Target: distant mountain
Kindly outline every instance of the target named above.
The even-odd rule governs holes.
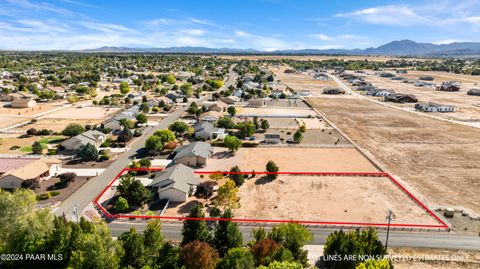
[[[270,52],[251,49],[217,48],[197,47],[186,46],[182,47],[152,48],[141,48],[113,47],[109,46],[92,49],[83,50],[83,52],[108,52],[123,53],[127,52],[148,53],[184,53],[225,54],[296,54],[311,55],[316,54],[323,55],[327,54],[332,55],[387,55],[410,56],[476,56],[480,55],[480,42],[457,42],[446,44],[419,43],[410,40],[403,40],[399,41],[393,41],[375,48],[359,49],[332,49],[322,50],[318,49],[284,50],[270,51]]]

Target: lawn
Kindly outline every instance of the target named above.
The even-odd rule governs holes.
[[[38,140],[42,146],[43,150],[47,148],[47,144],[53,144],[61,142],[64,138],[59,136],[56,136],[52,137],[48,137]],[[32,145],[28,145],[20,148],[20,151],[24,153],[31,153],[32,151]]]

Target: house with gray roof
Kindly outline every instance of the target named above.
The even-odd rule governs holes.
[[[85,132],[76,136],[70,138],[62,142],[61,145],[66,150],[72,151],[77,149],[80,147],[89,143],[97,147],[98,148],[106,139],[106,134],[103,133],[96,130],[89,130]]]
[[[121,121],[124,119],[129,120],[133,120],[139,113],[139,106],[135,105],[124,111],[116,115],[112,118],[108,119],[102,123],[103,127],[106,128],[113,130],[122,130],[122,128]]]
[[[454,106],[450,105],[444,105],[431,102],[427,102],[423,103],[419,103],[415,105],[415,109],[420,111],[427,112],[454,112],[455,108]]]
[[[211,123],[207,121],[201,121],[203,122],[198,122],[194,127],[194,133],[196,138],[205,139],[205,140],[209,139],[213,139],[220,138],[224,136],[225,136],[225,129],[221,128],[213,127],[215,126]]]
[[[158,199],[167,199],[171,202],[186,202],[187,198],[195,192],[197,186],[200,182],[199,178],[194,174],[194,169],[193,169],[182,164],[178,164],[173,166],[169,167],[164,170],[157,172],[153,180],[148,186],[154,190],[158,195]]]
[[[208,158],[214,152],[210,144],[205,142],[194,142],[187,145],[185,145],[176,149],[176,153],[173,159],[175,164],[183,164],[192,167],[201,167],[205,166]]]

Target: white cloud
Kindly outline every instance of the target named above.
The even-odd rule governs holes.
[[[402,26],[407,25],[412,25],[420,23],[425,23],[429,21],[428,18],[416,13],[411,7],[404,5],[389,5],[385,6],[381,6],[364,9],[346,13],[340,13],[335,15],[335,17],[351,18],[353,19],[370,23],[386,25],[398,25]]]
[[[195,36],[200,36],[205,34],[206,32],[205,30],[199,29],[181,29],[180,31],[185,34]]]
[[[327,41],[332,40],[332,38],[324,34],[310,34],[309,36],[323,41]]]

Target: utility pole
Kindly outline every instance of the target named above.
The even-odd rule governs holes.
[[[388,208],[386,219],[388,221],[387,228],[387,233],[386,237],[385,250],[387,250],[389,237],[390,224],[393,219],[393,212],[389,209]]]
[[[79,222],[78,210],[79,204],[75,204],[74,206],[73,213],[76,217],[76,220],[78,224]]]

